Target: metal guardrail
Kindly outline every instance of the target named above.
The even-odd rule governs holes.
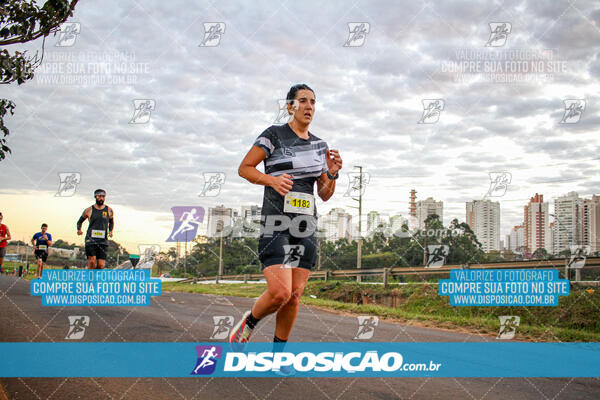
[[[426,275],[450,274],[451,269],[518,269],[529,268],[534,269],[538,268],[551,269],[565,269],[565,275],[568,279],[570,269],[567,268],[568,259],[554,259],[552,260],[537,260],[510,262],[469,265],[463,265],[457,264],[449,265],[445,265],[439,268],[415,267],[380,268],[368,269],[324,270],[312,271],[309,279],[324,279],[325,281],[336,278],[381,276],[384,286],[388,284],[390,278],[397,276]],[[200,281],[221,280],[242,280],[245,284],[249,281],[260,280],[264,278],[264,274],[237,274],[235,275],[230,275],[188,278],[184,280],[178,281],[178,283],[188,283]],[[583,268],[596,268],[600,267],[600,257],[588,257]],[[576,279],[570,283],[575,284],[584,284],[597,285],[597,281],[581,281],[580,276],[581,269],[575,269],[576,273]]]

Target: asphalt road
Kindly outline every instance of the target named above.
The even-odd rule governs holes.
[[[600,399],[600,378],[281,378],[272,378],[0,378],[0,398],[17,399],[301,399],[558,399]],[[69,328],[68,315],[86,315],[90,317],[90,323],[81,341],[140,342],[209,342],[213,332],[213,316],[234,316],[236,320],[253,304],[254,299],[181,293],[166,293],[152,300],[152,306],[145,307],[42,307],[40,297],[29,296],[29,282],[15,277],[0,276],[0,340],[6,342],[64,342]],[[357,332],[358,326],[356,316],[340,314],[302,305],[290,341],[352,341]],[[442,342],[496,341],[494,337],[380,321],[371,341]],[[257,326],[253,341],[271,341],[274,330],[274,317],[267,317]]]

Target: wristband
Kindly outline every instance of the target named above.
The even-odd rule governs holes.
[[[329,169],[327,172],[327,176],[330,180],[334,180],[338,179],[339,175],[339,172],[337,172],[335,176],[333,176],[329,173]]]

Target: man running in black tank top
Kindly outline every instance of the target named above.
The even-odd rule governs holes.
[[[315,95],[313,90],[304,83],[292,87],[287,95],[287,110],[292,117],[290,122],[281,126],[271,126],[260,135],[241,163],[238,170],[239,175],[252,183],[265,186],[261,213],[266,219],[261,221],[261,233],[259,241],[259,255],[268,288],[257,300],[251,310],[247,311],[233,329],[229,340],[234,348],[241,349],[249,339],[258,321],[276,311],[276,325],[274,339],[274,352],[280,352],[288,339],[298,313],[299,301],[317,256],[317,239],[315,234],[317,223],[317,214],[314,202],[314,187],[316,182],[318,196],[325,202],[334,194],[338,172],[342,167],[342,160],[337,150],[330,150],[325,142],[309,132],[308,128],[315,111]],[[277,219],[290,221],[288,228],[269,229],[278,225],[271,222]],[[282,369],[278,373],[287,376],[293,374],[293,368]],[[264,161],[265,173],[258,171],[256,166]]]
[[[108,237],[113,237],[114,219],[113,209],[103,203],[107,193],[101,189],[97,189],[94,193],[96,203],[92,206],[86,208],[77,223],[77,234],[82,235],[82,225],[85,220],[89,218],[89,223],[85,239],[85,251],[88,258],[88,269],[104,269],[108,244]]]

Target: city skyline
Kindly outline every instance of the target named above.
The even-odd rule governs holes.
[[[120,243],[130,252],[135,252],[139,244],[148,243],[155,243],[161,246],[162,249],[166,249],[174,245],[165,241],[173,225],[173,218],[170,213],[166,219],[163,215],[152,217],[155,221],[159,218],[162,223],[164,238],[159,234],[155,234],[150,236],[146,236],[147,240],[132,241],[128,240],[120,240],[115,236],[115,240]],[[387,219],[387,225],[393,217],[401,217],[410,222],[409,213],[410,205],[408,200],[405,212],[387,213],[365,207],[367,211],[363,211],[363,236],[369,232],[368,227],[368,215],[372,212],[376,212],[379,219]],[[139,225],[140,221],[144,223],[143,227],[148,227],[152,222],[147,213],[145,215],[128,208],[123,216],[116,211],[117,218],[123,219],[126,226],[129,230],[131,225]],[[506,248],[515,247],[507,244],[506,236],[510,235],[511,232],[515,226],[523,225],[524,221],[523,216],[523,211],[521,211],[521,216],[517,223],[509,227],[505,231],[504,227],[511,224],[504,221],[500,220],[499,242],[502,242]],[[49,229],[56,237],[67,241],[71,243],[77,243],[83,239],[63,227],[63,229]],[[5,221],[11,230],[13,240],[23,240],[27,243],[35,232],[40,231],[33,228],[30,234],[23,235],[20,229],[15,230],[5,215]],[[223,205],[227,208],[237,209],[242,216],[245,210],[252,208],[256,208],[260,209],[261,205],[257,203],[253,204],[248,203],[233,207],[229,207],[225,204],[218,204],[212,207],[218,207]],[[352,217],[352,221],[356,221],[358,214],[357,210],[346,210],[346,208],[337,206],[339,207],[332,207],[325,212],[318,212],[321,218],[336,209],[340,209]],[[463,210],[463,215],[449,215],[444,211],[445,216],[442,221],[444,226],[448,226],[450,222],[455,218],[462,222],[467,222],[466,216]],[[205,210],[204,220],[200,226],[200,231],[206,233],[208,226],[208,212],[211,207],[203,207]],[[59,218],[64,218],[64,210],[56,215],[52,215],[45,219],[40,219],[38,226],[43,222],[53,221]],[[84,202],[76,196],[72,196],[68,201],[72,204],[80,204],[81,211],[86,207]],[[352,222],[349,232],[352,232],[355,236],[358,230],[356,222]],[[35,216],[29,215],[27,220],[31,226],[35,226],[33,222]],[[501,204],[500,208],[502,216],[503,211],[502,204],[502,198],[490,198],[495,199]],[[527,203],[516,206],[522,210]],[[564,196],[575,191],[570,191],[556,198]],[[447,202],[440,200],[446,209]],[[578,194],[582,201],[588,199]],[[438,200],[429,196],[426,200]],[[528,201],[538,193],[531,195]],[[554,197],[550,201],[554,206]],[[65,201],[63,199],[54,201]],[[202,207],[201,204],[195,207]],[[597,195],[593,194],[589,197]],[[545,195],[544,198],[549,199]],[[75,206],[71,206],[76,210]]]
[[[146,240],[133,241],[127,240],[120,240],[115,236],[115,240],[120,243],[129,251],[134,253],[137,249],[138,244],[147,243],[155,243],[160,245],[162,249],[166,249],[174,245],[165,241],[173,225],[173,216],[169,213],[169,217],[161,216],[154,216],[148,219],[149,213],[142,214],[127,208],[124,214],[117,213],[120,207],[117,207],[115,212],[117,221],[123,220],[122,225],[125,225],[124,232],[131,231],[131,225],[139,225],[143,221],[143,227],[149,227],[152,219],[156,221],[159,217],[163,228],[160,232],[164,232],[164,235],[156,234],[145,236]],[[369,211],[363,211],[363,236],[368,233],[368,215],[372,212],[377,212],[379,220],[386,219],[388,224],[391,218],[397,217],[401,217],[410,222],[409,213],[410,205],[408,200],[405,213],[400,212],[392,213],[381,212],[377,210],[372,210],[368,207],[363,208]],[[509,235],[514,226],[518,226],[524,224],[523,213],[523,208],[528,203],[524,202],[517,206],[521,211],[520,221],[517,216],[517,223],[509,227],[505,231],[504,226],[511,225],[500,219],[499,241],[504,242],[505,247],[510,247],[506,242],[507,231]],[[332,207],[325,212],[321,212],[322,207],[319,208],[319,216],[322,217],[337,209],[349,214],[352,218],[352,223],[349,231],[355,235],[358,230],[356,220],[359,213],[351,208],[339,207]],[[83,240],[74,234],[74,227],[72,233],[68,229],[52,229],[52,222],[50,230],[56,238],[60,238],[71,243],[76,243]],[[7,217],[5,212],[5,221],[11,230],[13,240],[23,240],[28,243],[33,233],[40,231],[34,228],[30,234],[23,235],[19,229],[15,230]],[[240,215],[244,215],[244,209],[255,208],[260,209],[261,205],[257,203],[255,204],[248,203],[228,208],[227,204],[218,204],[212,207],[218,207],[223,205],[227,208],[235,209]],[[448,226],[450,222],[455,218],[462,222],[468,222],[464,210],[462,215],[449,215],[444,211],[445,216],[442,221],[444,226]],[[205,208],[205,213],[203,221],[200,225],[200,232],[206,233],[208,226],[208,212],[211,207],[204,207],[200,205],[195,206]],[[62,212],[50,215],[45,219],[40,219],[38,226],[43,222],[53,221],[64,218],[65,210],[61,210]],[[81,204],[79,209],[83,210],[86,206],[84,202],[75,195],[67,200],[72,204]],[[29,215],[27,220],[31,226],[35,226],[32,221],[36,218],[32,215]],[[503,213],[502,198],[490,198],[495,199],[500,203],[501,216]],[[572,190],[555,198],[562,197],[571,193],[577,193]],[[578,194],[581,201],[588,198]],[[444,207],[450,203],[440,200]],[[554,205],[555,197],[548,200]],[[429,196],[426,200],[438,200]],[[528,201],[535,195],[532,194]],[[56,201],[64,201],[65,199],[61,199]],[[115,206],[111,204],[111,207],[115,208]],[[480,200],[470,200],[473,201],[482,201]],[[76,210],[75,206],[71,206]],[[545,195],[544,198],[548,199]],[[468,201],[463,204],[464,206]]]
[[[474,200],[466,203],[465,219],[457,218],[459,222],[466,222],[474,232],[486,252],[493,250],[499,251],[508,250],[531,253],[539,248],[543,248],[550,253],[556,253],[569,248],[564,245],[554,248],[554,222],[549,222],[549,217],[556,215],[549,212],[549,203],[544,200],[542,194],[535,193],[524,206],[523,224],[514,226],[506,236],[500,230],[500,201],[482,200]],[[350,240],[358,238],[358,228],[357,215],[350,214],[341,206],[319,215],[319,229],[323,230],[325,239],[334,241],[344,237]],[[239,210],[223,205],[208,209],[208,218],[202,225],[199,235],[214,236],[217,231],[215,222],[210,219],[211,215],[225,216],[226,226],[231,226],[240,218],[250,217],[251,222],[258,223],[260,219],[260,207],[256,205],[242,205]],[[383,214],[373,210],[362,214],[363,238],[382,228],[391,227],[397,231],[405,222],[411,230],[424,228],[417,216],[412,223],[408,214]],[[600,237],[596,234],[600,229],[600,196],[593,195],[592,199],[580,198],[574,191],[553,200],[557,202],[563,197],[576,196],[582,205],[588,201],[587,215],[590,226],[588,230],[581,229],[580,238],[570,238],[566,241],[571,244],[585,244],[583,240],[584,232],[590,232],[592,236],[587,243],[592,245],[592,251],[597,251],[599,247],[596,243],[600,242]],[[416,216],[420,213],[419,207],[425,207],[422,217],[439,213],[430,211],[434,209],[443,212],[442,205],[444,201],[436,201],[430,197],[417,208]],[[577,218],[583,218],[583,207],[582,212]]]

